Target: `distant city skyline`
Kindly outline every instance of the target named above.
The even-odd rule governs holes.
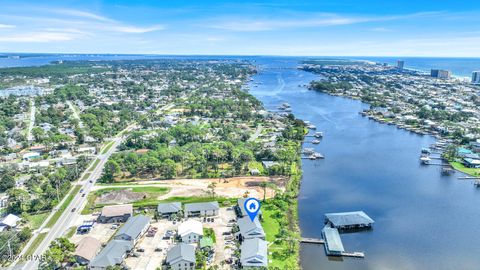
[[[359,1],[343,0],[326,3],[318,1],[245,1],[238,3],[230,1],[138,1],[133,3],[129,1],[50,1],[46,2],[3,0],[0,15],[0,52],[51,53],[173,54],[180,55],[275,55],[298,56],[384,56],[480,57],[480,32],[472,27],[480,23],[480,9],[472,10],[471,1],[460,0],[439,5],[437,1],[418,1],[414,2],[365,0]]]

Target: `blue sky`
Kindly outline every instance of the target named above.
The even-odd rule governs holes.
[[[1,0],[0,5],[0,52],[112,53],[243,55],[382,56],[453,56],[480,57],[480,7],[470,0],[444,1],[399,0],[395,1],[358,0],[274,1],[184,1],[180,0],[158,1],[84,0],[80,1],[19,1]]]

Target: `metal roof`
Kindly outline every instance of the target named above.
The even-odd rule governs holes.
[[[108,243],[102,251],[90,262],[89,266],[92,267],[104,267],[104,268],[118,264],[121,264],[126,253],[128,251],[132,249],[133,245],[131,241],[117,240],[113,240]]]
[[[325,238],[326,244],[328,248],[329,251],[338,252],[343,252],[345,251],[338,231],[336,228],[332,228],[327,226],[323,228],[323,234]]]
[[[245,210],[245,200],[246,202],[247,198],[240,198],[237,200],[237,204],[240,210],[242,216],[246,216],[248,215],[246,211]],[[261,209],[260,209],[257,214],[257,215],[261,215],[262,214]]]
[[[170,213],[176,213],[182,210],[182,204],[179,202],[172,202],[170,203],[162,203],[158,204],[157,209],[158,212],[167,214]]]
[[[265,235],[263,228],[261,224],[258,219],[259,218],[255,218],[253,222],[251,221],[250,217],[246,216],[247,217],[239,218],[237,222],[240,231],[239,231],[242,236],[245,237],[251,236],[252,237],[264,237]]]
[[[178,235],[180,235],[182,237],[191,233],[194,233],[198,235],[203,235],[203,226],[201,222],[196,220],[190,219],[189,219],[178,226]]]
[[[362,224],[370,224],[374,223],[373,219],[370,218],[367,214],[362,211],[357,211],[353,212],[333,213],[329,213],[325,214],[326,219],[330,222],[331,222],[333,226],[337,227],[338,226],[348,226]]]
[[[195,203],[185,204],[185,211],[189,212],[206,211],[218,210],[219,209],[219,205],[217,201],[213,201],[211,202]]]
[[[167,251],[166,262],[169,264],[175,263],[175,262],[183,260],[188,261],[194,263],[196,262],[195,253],[195,247],[184,243],[180,243],[169,250]]]
[[[128,219],[128,220],[118,231],[115,235],[115,237],[116,237],[123,234],[130,236],[132,239],[136,239],[140,234],[144,228],[148,226],[150,222],[150,217],[149,217],[142,215],[138,215]]]
[[[262,266],[266,267],[268,264],[267,246],[267,242],[263,240],[258,238],[248,239],[244,240],[241,246],[241,255],[240,260],[243,267],[258,267]]]

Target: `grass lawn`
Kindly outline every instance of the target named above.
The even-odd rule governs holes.
[[[74,185],[72,192],[71,192],[66,196],[68,196],[61,206],[59,208],[48,222],[46,226],[46,228],[51,228],[57,221],[68,206],[71,202],[76,194],[78,193],[81,188],[81,186],[80,185],[76,185],[75,187]]]
[[[101,151],[101,154],[105,154],[110,150],[114,143],[114,141],[110,141],[112,142],[107,143]]]
[[[89,170],[89,172],[93,172],[99,163],[100,161],[100,159],[96,159],[93,164]]]
[[[65,234],[66,239],[67,238],[71,238],[76,232],[76,228],[77,229],[75,226],[70,228],[69,229]]]
[[[86,172],[88,173],[85,173],[81,180],[82,181],[84,181],[90,177],[91,173],[90,172]]]
[[[24,255],[24,257],[26,257],[31,256],[38,247],[42,241],[43,241],[47,234],[46,231],[45,233],[41,233],[36,237],[32,243],[32,244],[28,249]]]
[[[39,228],[43,223],[50,213],[51,212],[45,212],[47,213],[43,213],[34,215],[30,215],[28,218],[28,224],[32,230],[35,230]]]
[[[262,218],[263,216],[262,225],[266,235],[266,239],[269,243],[268,249],[269,267],[273,268],[277,267],[280,269],[287,269],[289,265],[296,265],[296,258],[295,254],[289,251],[288,242],[284,241],[279,242],[275,242],[280,231],[280,225],[277,219],[276,214],[278,210],[274,206],[267,204],[262,204]]]
[[[465,167],[462,163],[458,162],[451,162],[451,165],[457,170],[472,176],[479,176],[480,174],[480,169],[478,168],[471,168]]]

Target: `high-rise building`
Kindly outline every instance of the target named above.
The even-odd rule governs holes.
[[[472,74],[472,83],[475,84],[480,84],[480,71],[474,71]]]
[[[451,75],[451,72],[447,70],[433,69],[431,71],[431,77],[442,79],[450,79]]]
[[[397,68],[399,69],[403,69],[404,67],[405,62],[400,60],[398,61],[397,62]]]

